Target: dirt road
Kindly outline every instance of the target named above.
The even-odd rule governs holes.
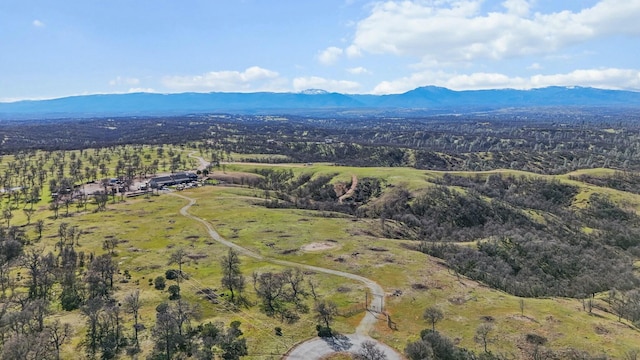
[[[190,152],[188,155],[188,157],[194,158],[198,160],[199,164],[200,165],[196,169],[201,171],[207,169],[207,167],[211,164],[202,157],[194,155],[196,153],[194,152]]]
[[[367,339],[376,342],[381,349],[387,353],[390,360],[401,359],[402,357],[390,348],[372,339],[367,336],[377,321],[376,312],[384,309],[384,291],[382,287],[372,280],[358,275],[337,270],[265,257],[261,255],[227,240],[218,234],[209,222],[188,212],[189,208],[196,203],[196,200],[181,194],[171,193],[169,194],[190,201],[180,211],[181,215],[198,222],[205,226],[210,237],[221,244],[232,248],[244,255],[255,259],[289,267],[296,267],[338,276],[361,282],[368,288],[372,296],[369,306],[372,311],[367,311],[357,328],[355,334],[345,336],[349,341],[345,342],[344,347],[351,343],[344,351],[357,351],[361,343]],[[336,347],[328,344],[326,340],[317,338],[300,344],[289,352],[285,359],[305,359],[310,360],[319,359],[335,351]]]

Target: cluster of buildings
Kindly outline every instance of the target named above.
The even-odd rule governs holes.
[[[186,184],[196,182],[198,178],[197,174],[189,172],[180,172],[174,174],[163,176],[158,176],[150,179],[148,183],[152,189],[158,189],[167,186]]]

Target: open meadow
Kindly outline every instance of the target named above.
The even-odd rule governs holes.
[[[256,155],[207,150],[203,142],[182,145],[132,146],[64,152],[33,152],[2,156],[4,221],[2,286],[3,330],[9,344],[23,336],[10,314],[17,313],[35,317],[24,325],[38,327],[37,316],[19,303],[43,299],[48,304],[40,316],[45,335],[68,324],[56,350],[64,359],[81,353],[89,357],[112,350],[117,357],[152,358],[159,356],[226,356],[233,349],[252,358],[281,358],[298,344],[317,336],[328,323],[332,334],[365,334],[412,358],[407,349],[428,335],[425,329],[435,329],[448,346],[501,359],[528,359],[543,353],[560,358],[625,358],[636,352],[640,338],[634,300],[640,253],[635,236],[640,199],[634,175],[600,167],[554,175],[507,169],[480,171],[423,170],[410,167],[359,167],[330,163],[283,163],[285,156],[265,154]],[[197,185],[139,189],[150,177],[197,169]],[[223,264],[236,255],[236,284],[230,287]],[[159,325],[164,316],[174,314],[181,325],[173,329]],[[208,339],[203,334],[213,328],[233,335]],[[330,318],[322,318],[318,305],[330,306]],[[425,315],[427,308],[441,314],[432,321]],[[133,294],[139,302],[135,314],[129,304]],[[91,301],[100,303],[92,323]],[[100,337],[116,336],[117,342],[99,341]],[[27,344],[38,344],[38,338],[28,338]],[[39,186],[14,186],[31,181]],[[489,330],[479,338],[480,328]],[[172,337],[161,335],[174,330]]]

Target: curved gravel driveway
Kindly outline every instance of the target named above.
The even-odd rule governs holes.
[[[403,359],[400,355],[391,348],[369,337],[368,334],[378,320],[375,313],[371,311],[367,311],[357,328],[355,334],[343,335],[336,338],[324,339],[316,338],[303,342],[290,351],[284,358],[289,360],[298,359],[315,360],[337,351],[346,351],[357,352],[361,343],[367,340],[374,341],[380,349],[384,351],[389,360]],[[209,236],[216,241],[239,252],[244,255],[255,259],[289,267],[297,267],[319,272],[343,277],[361,282],[368,287],[372,295],[370,309],[381,310],[384,306],[384,291],[381,286],[374,281],[356,274],[278,259],[268,258],[227,240],[218,234],[209,222],[188,212],[189,208],[196,203],[195,199],[179,194],[171,193],[169,194],[189,201],[189,203],[180,209],[181,215],[203,224],[207,229]]]

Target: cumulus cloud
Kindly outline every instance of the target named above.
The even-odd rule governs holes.
[[[363,55],[359,47],[355,45],[351,45],[346,48],[345,52],[348,58],[355,58]]]
[[[321,64],[326,65],[331,65],[335,63],[343,53],[343,49],[336,47],[328,47],[328,48],[321,52],[318,56],[318,60]]]
[[[360,84],[353,81],[328,79],[311,75],[310,77],[298,77],[293,80],[293,85],[294,91],[302,91],[308,89],[322,89],[330,92],[353,93],[360,89]]]
[[[45,27],[45,23],[37,19],[35,20],[33,20],[32,25],[35,27],[40,28]]]
[[[508,13],[513,14],[519,16],[525,16],[529,14],[531,5],[529,1],[525,0],[505,0],[502,4],[506,9]]]
[[[247,68],[243,71],[215,71],[193,76],[167,76],[162,79],[162,83],[169,89],[183,91],[231,91],[248,92],[272,89],[277,83],[281,82],[277,72],[256,66]]]
[[[109,81],[109,85],[112,86],[116,86],[123,85],[132,86],[140,84],[140,80],[136,78],[117,76],[117,77]]]
[[[479,72],[468,74],[449,73],[442,71],[426,71],[414,73],[409,76],[390,81],[384,81],[380,83],[373,89],[372,93],[379,94],[402,93],[421,86],[431,85],[440,86],[456,90],[470,90],[504,88],[527,89],[551,86],[580,86],[624,90],[640,91],[640,70],[630,69],[606,68],[604,69],[589,69],[577,70],[563,74],[539,74],[528,77],[510,76],[499,73]]]
[[[363,67],[352,67],[354,68],[350,68],[346,69],[347,71],[348,72],[355,75],[368,74],[370,73],[370,71]]]
[[[435,1],[414,0],[410,1],[386,1],[373,5],[370,15],[358,23],[351,48],[361,51],[379,54],[392,54],[418,57],[426,61],[447,62],[451,61],[466,62],[481,58],[501,59],[526,55],[549,54],[568,46],[578,44],[600,36],[615,34],[640,35],[640,1],[616,0],[601,0],[591,7],[576,12],[566,11],[544,13],[536,12],[531,15],[531,1],[521,0],[507,0],[502,3],[503,11],[482,12],[481,0]]]

